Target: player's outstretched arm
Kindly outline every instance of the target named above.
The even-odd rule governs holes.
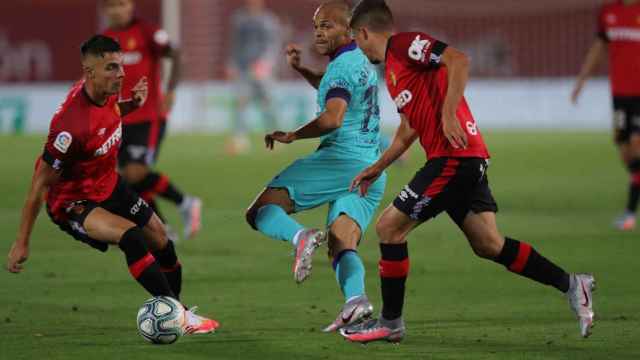
[[[39,160],[38,164],[33,176],[31,186],[29,191],[22,211],[21,220],[16,240],[11,248],[9,252],[6,266],[7,270],[13,273],[19,273],[23,268],[23,263],[27,260],[29,253],[29,241],[32,230],[43,202],[44,195],[50,185],[58,181],[59,177],[59,172],[43,161]]]
[[[457,149],[467,147],[467,136],[456,116],[457,109],[463,97],[465,88],[469,78],[470,60],[468,56],[460,51],[448,46],[442,55],[441,63],[447,67],[448,87],[443,106],[442,120],[443,132],[453,147]]]
[[[351,184],[350,191],[359,188],[360,195],[365,196],[371,184],[373,184],[386,168],[392,164],[396,160],[409,149],[418,136],[417,132],[410,127],[408,119],[403,115],[401,115],[401,123],[396,131],[391,144],[376,163],[367,168],[354,178]]]
[[[317,71],[309,68],[302,65],[301,60],[301,49],[298,45],[294,44],[289,44],[286,48],[286,55],[287,61],[290,66],[304,77],[310,85],[316,89],[318,89],[320,83],[325,72],[323,71]]]
[[[142,77],[138,82],[132,89],[132,99],[127,100],[119,102],[118,105],[120,110],[121,116],[125,116],[130,113],[143,106],[146,101],[148,93],[148,82],[146,77]]]
[[[268,149],[273,149],[275,142],[285,143],[287,144],[299,139],[317,138],[323,136],[342,126],[343,120],[348,106],[347,101],[338,97],[327,100],[325,111],[313,120],[302,126],[293,132],[288,132],[276,131],[265,136],[265,144]]]
[[[588,79],[600,62],[606,50],[606,44],[604,40],[600,38],[596,38],[596,39],[589,50],[586,56],[580,72],[571,95],[571,100],[573,104],[577,104],[578,99],[582,90]]]

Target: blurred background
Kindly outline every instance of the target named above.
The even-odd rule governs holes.
[[[496,129],[605,129],[610,127],[610,97],[606,77],[606,64],[602,64],[599,77],[589,83],[577,107],[569,102],[570,91],[583,59],[595,35],[597,10],[602,0],[542,0],[532,1],[510,0],[389,0],[399,30],[419,30],[427,32],[467,52],[473,58],[472,78],[466,95],[481,127]],[[314,56],[311,47],[313,13],[319,0],[136,0],[137,16],[159,24],[170,33],[171,39],[182,51],[183,74],[169,123],[171,131],[224,133],[232,131],[236,100],[234,94],[238,73],[233,67],[235,52],[242,51],[243,45],[233,41],[240,31],[235,24],[239,11],[247,6],[262,6],[272,20],[265,40],[268,44],[260,70],[266,80],[276,124],[267,121],[261,103],[249,104],[247,117],[250,129],[257,132],[275,126],[286,129],[311,119],[316,109],[314,93],[286,64],[282,47],[289,42],[301,44],[306,50],[303,62],[322,66],[326,60]],[[105,22],[100,14],[98,1],[78,0],[5,0],[0,2],[0,132],[45,132],[52,114],[63,99],[70,84],[80,76],[78,49],[82,41],[104,28]],[[383,121],[388,130],[398,121],[393,104],[386,94],[381,94]]]

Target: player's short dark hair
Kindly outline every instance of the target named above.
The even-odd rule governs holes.
[[[359,27],[367,27],[375,31],[388,31],[392,29],[393,25],[393,16],[391,11],[384,0],[362,0],[353,8],[350,23],[350,27],[356,29]]]
[[[119,43],[114,39],[103,35],[95,35],[81,45],[81,53],[83,58],[89,55],[99,56],[103,57],[104,53],[119,52],[121,51],[121,47]]]

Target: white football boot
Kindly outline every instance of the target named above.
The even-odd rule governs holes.
[[[571,284],[569,289],[566,294],[571,308],[574,312],[579,322],[580,333],[582,337],[586,338],[591,335],[591,330],[593,326],[594,317],[592,292],[595,291],[596,283],[592,274],[571,274]]]

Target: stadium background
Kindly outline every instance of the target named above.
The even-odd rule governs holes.
[[[579,128],[606,129],[610,122],[608,83],[602,78],[590,83],[579,106],[573,107],[568,100],[573,79],[596,32],[596,9],[602,1],[594,0],[535,1],[499,0],[417,1],[391,0],[400,30],[423,30],[465,50],[472,58],[472,76],[468,96],[481,128]],[[87,34],[98,31],[104,25],[94,1],[76,0],[8,0],[0,3],[0,111],[0,129],[6,132],[14,128],[36,131],[45,131],[50,112],[55,109],[71,81],[79,77],[76,49]],[[225,80],[225,67],[229,60],[229,30],[231,15],[244,2],[229,0],[138,0],[138,12],[141,17],[162,23],[183,50],[184,74],[171,124],[173,130],[219,132],[229,128],[232,89]],[[273,86],[274,99],[282,110],[278,115],[283,126],[290,126],[312,115],[315,110],[313,92],[286,66],[284,59],[276,64],[276,79],[281,80]],[[280,19],[282,43],[296,42],[307,46],[307,58],[319,65],[324,61],[311,55],[311,17],[318,1],[268,0],[267,5]],[[388,96],[381,96],[384,122],[390,126],[398,120]],[[495,110],[494,99],[500,99],[511,106]],[[603,63],[600,74],[605,75]]]
[[[594,271],[599,282],[595,300],[597,325],[590,340],[581,339],[565,299],[553,290],[510,275],[495,264],[477,259],[460,233],[444,215],[417,229],[410,238],[411,268],[405,314],[409,333],[402,345],[372,344],[365,347],[346,343],[338,336],[320,334],[319,329],[333,319],[342,302],[328,258],[317,253],[312,280],[299,287],[292,281],[290,249],[251,230],[244,222],[243,211],[260,189],[281,168],[315,148],[317,141],[302,141],[269,153],[256,146],[248,155],[226,156],[224,131],[229,128],[232,85],[223,78],[229,40],[228,19],[240,0],[136,0],[141,16],[161,22],[178,40],[184,55],[184,77],[170,121],[171,129],[157,166],[183,188],[203,198],[203,231],[197,238],[177,244],[185,276],[183,299],[223,323],[218,335],[186,338],[171,347],[150,347],[135,333],[135,311],[148,295],[130,277],[117,248],[102,255],[62,234],[42,213],[33,232],[30,257],[21,275],[0,272],[0,359],[153,359],[467,359],[640,359],[640,284],[634,279],[640,271],[638,232],[620,233],[610,226],[625,202],[628,176],[620,164],[610,136],[610,98],[604,63],[596,79],[589,82],[578,107],[570,106],[569,97],[574,77],[595,34],[596,11],[601,1],[581,0],[389,0],[402,29],[422,29],[435,34],[473,55],[473,75],[467,92],[493,157],[489,177],[501,210],[497,219],[504,233],[533,244],[538,250],[570,271]],[[35,158],[41,153],[45,129],[72,81],[79,77],[78,45],[101,26],[95,0],[2,0],[0,8],[0,257],[7,253],[15,236]],[[278,70],[279,81],[274,88],[283,127],[307,119],[315,110],[313,92],[285,67],[283,59]],[[309,44],[311,15],[318,2],[303,0],[266,0],[288,27],[289,38]],[[377,238],[370,226],[359,249],[365,263],[368,295],[378,310],[380,305]],[[425,161],[421,148],[414,146],[407,164],[390,168],[383,207]],[[320,208],[296,216],[304,224],[323,227],[326,209]],[[181,226],[178,214],[168,203],[159,204],[172,225]],[[383,104],[387,129],[396,121],[392,105]],[[255,111],[255,143],[260,142],[261,122]]]

